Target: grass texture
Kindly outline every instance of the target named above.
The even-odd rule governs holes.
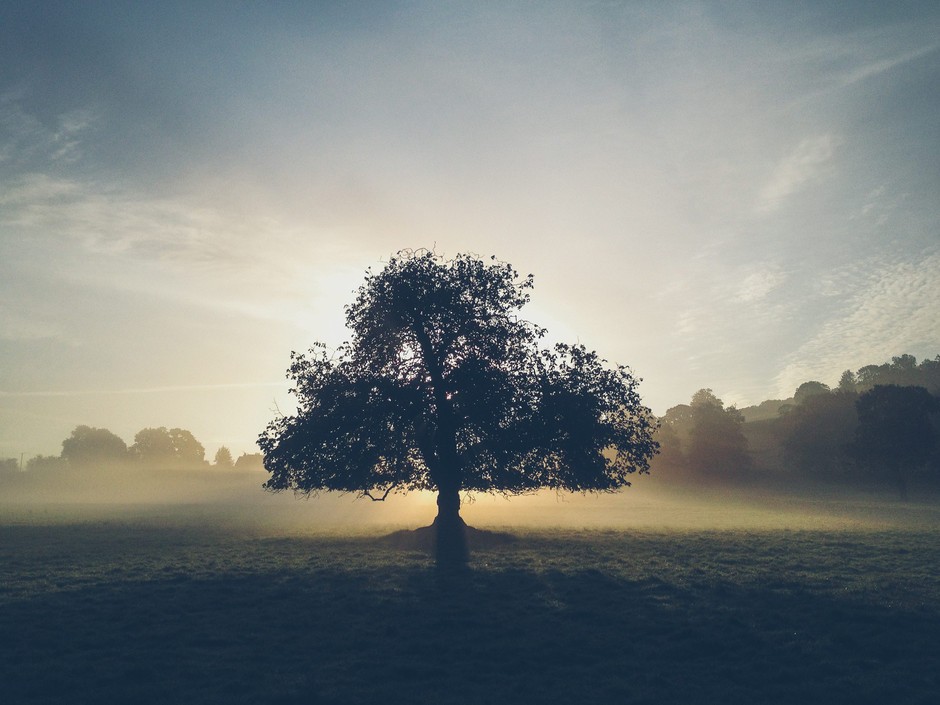
[[[10,704],[79,703],[483,704],[488,703],[761,703],[892,704],[940,702],[940,534],[933,531],[519,531],[513,544],[475,551],[467,571],[441,575],[423,553],[391,550],[369,537],[263,536],[195,526],[172,527],[106,522],[56,526],[0,525],[0,701]]]

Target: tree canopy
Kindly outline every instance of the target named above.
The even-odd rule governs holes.
[[[234,467],[234,460],[230,450],[225,446],[221,446],[217,451],[214,457],[214,466],[226,469],[230,469]]]
[[[845,391],[849,390],[861,392],[867,391],[877,386],[920,386],[925,388],[932,394],[940,394],[940,354],[932,359],[924,359],[918,364],[916,358],[908,353],[892,357],[891,361],[876,365],[872,364],[860,367],[854,375],[847,369],[839,386]]]
[[[62,442],[62,450],[61,455],[72,467],[81,468],[89,468],[97,466],[114,464],[126,461],[127,447],[122,439],[107,429],[103,428],[96,428],[85,425],[79,425],[72,432],[70,436]]]
[[[940,400],[932,396],[925,388],[893,385],[877,385],[859,397],[856,403],[858,418],[857,438],[855,450],[862,463],[882,467],[893,475],[902,499],[907,499],[908,473],[926,464],[935,446],[936,441],[929,415],[940,412]]]
[[[804,396],[801,401],[777,420],[778,432],[784,457],[804,474],[818,478],[838,476],[851,470],[847,450],[853,440],[857,423],[856,401],[857,395],[853,392],[820,390]]]
[[[369,270],[354,302],[346,308],[346,323],[352,334],[350,342],[331,354],[324,345],[315,345],[308,354],[292,353],[288,374],[298,403],[297,413],[273,420],[259,438],[271,490],[339,490],[382,499],[393,491],[438,490],[438,521],[458,524],[459,492],[466,490],[515,494],[546,488],[579,491],[611,491],[629,484],[628,475],[646,471],[657,446],[652,437],[655,420],[639,398],[637,380],[626,366],[610,365],[582,345],[539,346],[545,331],[517,315],[529,299],[533,276],[522,277],[508,264],[464,254],[447,261],[428,251],[400,252],[379,273]]]
[[[135,436],[135,442],[129,449],[129,454],[139,462],[156,467],[176,468],[185,467],[202,467],[205,463],[205,449],[188,429],[159,427],[142,429]]]
[[[828,394],[831,390],[829,386],[821,382],[813,380],[802,383],[795,391],[793,396],[794,404],[799,405],[803,404],[812,397]]]

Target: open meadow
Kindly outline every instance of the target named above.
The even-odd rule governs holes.
[[[78,514],[76,507],[17,508],[6,504],[0,534],[0,698],[5,703],[527,703],[935,703],[940,701],[940,534],[934,505],[901,506],[878,522],[860,503],[840,515],[815,507],[816,515],[835,519],[799,522],[766,506],[722,514],[743,519],[706,526],[702,507],[684,510],[639,492],[636,525],[511,526],[515,542],[474,552],[468,571],[441,575],[424,553],[391,550],[376,540],[379,530],[305,532],[260,521],[239,522],[230,507],[154,505]],[[295,511],[313,512],[314,505],[291,501]],[[665,521],[643,521],[643,507]]]

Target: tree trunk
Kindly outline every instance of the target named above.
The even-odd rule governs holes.
[[[465,565],[469,559],[466,530],[466,525],[459,513],[460,502],[459,489],[455,487],[446,488],[442,487],[439,491],[437,501],[438,513],[433,523],[435,530],[434,552],[437,565],[444,568],[459,567]]]
[[[460,500],[460,475],[456,439],[456,425],[446,387],[440,353],[436,351],[419,315],[415,317],[414,331],[420,346],[424,363],[431,379],[437,415],[437,427],[435,435],[436,455],[436,468],[432,468],[432,478],[438,486],[438,514],[434,521],[434,551],[438,567],[458,567],[466,564],[469,558],[466,530],[466,526],[459,514]]]

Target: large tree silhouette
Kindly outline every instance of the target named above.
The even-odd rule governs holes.
[[[305,354],[292,353],[288,376],[298,403],[297,413],[273,420],[259,438],[271,490],[336,490],[381,499],[396,491],[437,490],[438,513],[433,524],[438,564],[459,564],[467,559],[466,527],[459,514],[461,490],[519,494],[545,488],[579,491],[612,491],[628,484],[630,473],[647,471],[655,448],[652,416],[637,394],[637,381],[624,366],[607,367],[597,354],[581,346],[559,345],[548,351],[537,344],[546,331],[518,317],[518,311],[528,302],[533,276],[521,278],[509,264],[462,254],[449,261],[425,250],[400,252],[378,273],[369,270],[354,302],[346,308],[346,321],[353,338],[332,355],[320,344]]]

